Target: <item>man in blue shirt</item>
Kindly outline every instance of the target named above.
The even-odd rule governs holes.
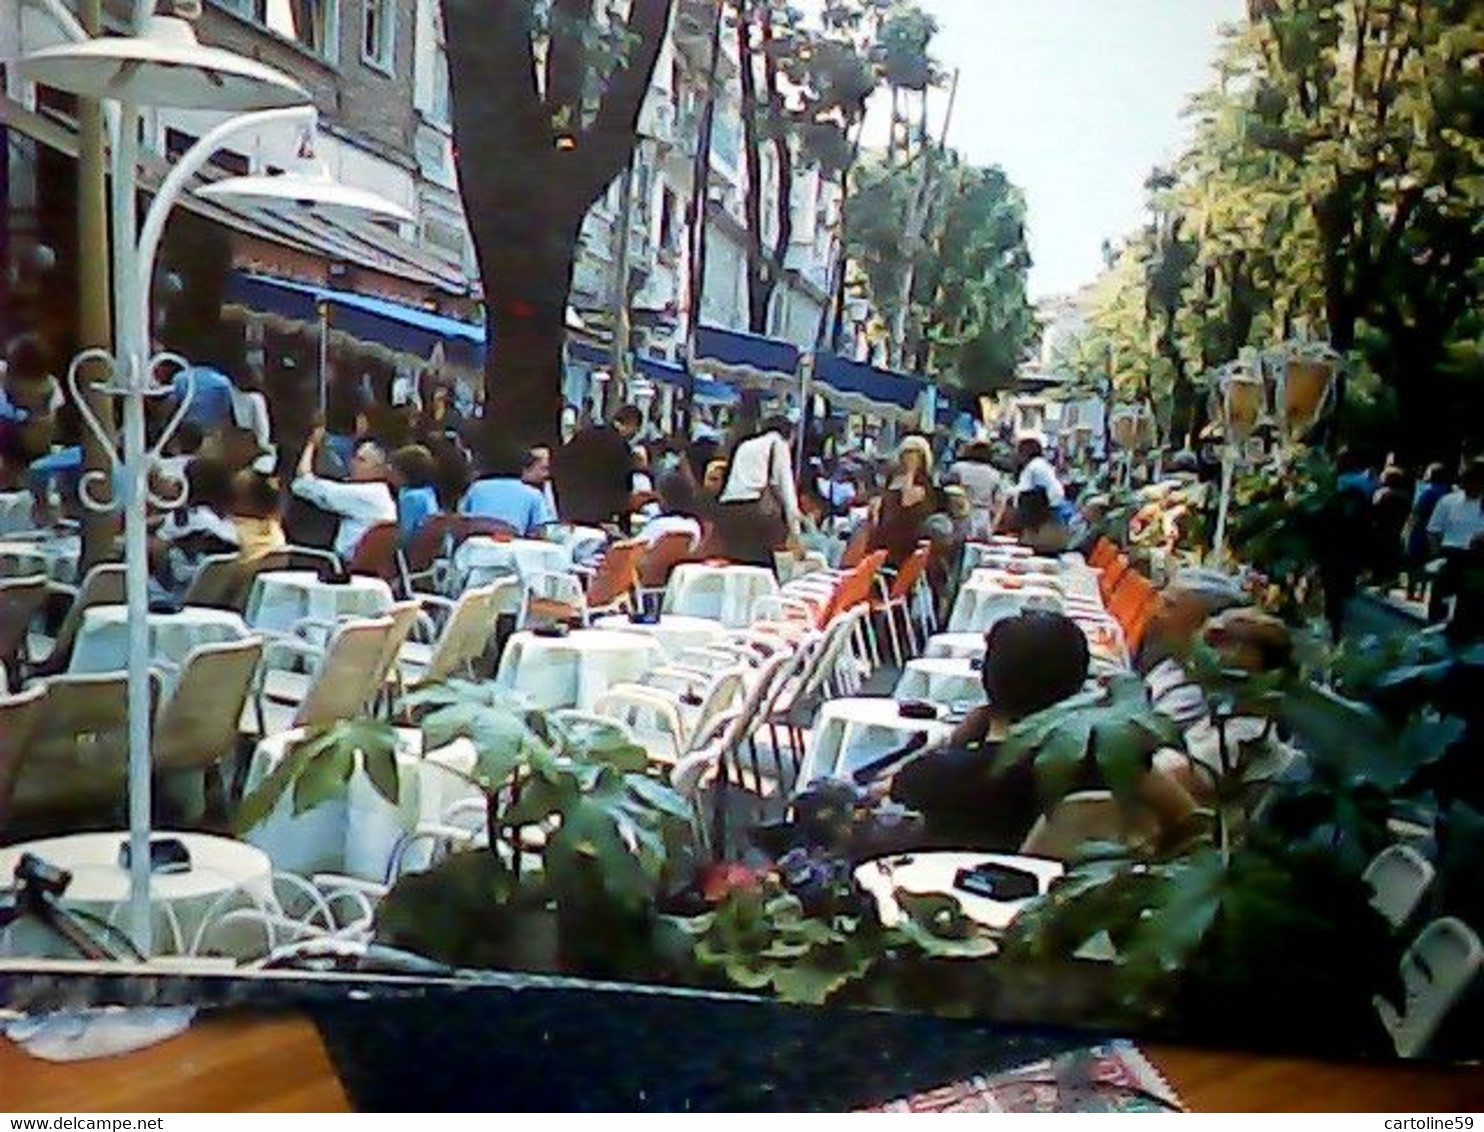
[[[548,521],[546,500],[541,491],[522,481],[522,474],[525,454],[508,445],[492,445],[483,462],[483,475],[466,492],[459,509],[463,515],[494,520],[509,525],[519,536],[534,537]]]

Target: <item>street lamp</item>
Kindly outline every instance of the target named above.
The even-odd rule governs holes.
[[[149,501],[167,510],[184,502],[184,480],[159,470],[174,487],[158,495],[149,486],[161,452],[189,406],[190,388],[153,448],[146,448],[144,398],[168,395],[173,386],[155,381],[156,371],[186,368],[187,360],[168,353],[149,358],[149,286],[166,218],[190,179],[229,137],[289,118],[313,118],[307,92],[293,78],[244,56],[199,44],[189,23],[171,16],[141,19],[135,35],[87,39],[37,51],[15,62],[16,72],[25,79],[69,93],[116,104],[117,133],[112,152],[112,281],[116,314],[114,351],[86,350],[73,361],[68,378],[84,420],[108,453],[122,486],[129,637],[128,648],[130,916],[133,939],[143,954],[151,954],[150,873],[150,713],[146,520]],[[207,133],[180,159],[155,196],[137,243],[135,205],[140,107],[147,105],[240,114]],[[96,392],[121,399],[123,410],[123,453],[121,459],[81,387],[83,365],[98,360],[109,376],[92,384]],[[94,492],[105,473],[96,473],[80,490],[83,504],[96,511],[118,506]]]
[[[1322,415],[1330,408],[1336,380],[1342,363],[1340,355],[1325,343],[1294,343],[1283,346],[1271,363],[1276,377],[1276,413],[1285,444],[1291,446],[1302,440],[1314,427]]]
[[[1224,554],[1226,528],[1236,459],[1245,441],[1252,436],[1261,420],[1266,400],[1264,383],[1243,362],[1233,362],[1218,373],[1215,392],[1218,401],[1214,414],[1221,422],[1223,434],[1222,478],[1213,548],[1215,558],[1220,559]]]

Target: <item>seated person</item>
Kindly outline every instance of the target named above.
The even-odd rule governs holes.
[[[658,487],[658,513],[649,519],[636,535],[652,548],[661,538],[673,533],[683,533],[690,537],[692,550],[701,544],[703,530],[698,514],[699,502],[694,485],[688,477],[678,473],[671,473],[661,478]]]
[[[945,747],[920,755],[897,770],[884,787],[891,799],[924,816],[926,825],[923,848],[954,848],[1015,853],[1043,811],[1034,762],[1028,759],[997,775],[992,769],[998,747],[1013,725],[1082,691],[1090,664],[1086,638],[1075,622],[1058,612],[1034,611],[1003,619],[988,634],[982,680],[990,704],[975,711],[957,728]],[[1188,796],[1165,775],[1152,771],[1145,777],[1142,794],[1163,821],[1185,821],[1194,807]],[[1079,768],[1073,790],[1107,789],[1096,763],[1088,758]]]
[[[187,504],[169,512],[156,530],[154,547],[155,577],[161,589],[178,599],[189,587],[204,559],[210,556],[240,553],[241,545],[236,526],[229,516],[232,499],[232,480],[226,464],[214,459],[198,456],[187,465],[185,475],[189,493]]]
[[[238,534],[241,558],[246,563],[251,563],[272,552],[284,549],[288,543],[281,523],[279,490],[272,479],[252,469],[244,469],[234,477],[231,517]]]
[[[536,537],[548,522],[546,500],[541,492],[521,479],[525,461],[530,455],[510,444],[490,443],[483,461],[481,477],[468,488],[459,507],[459,514],[493,520],[507,525],[522,537]]]
[[[301,456],[291,488],[294,495],[339,517],[332,548],[346,562],[352,557],[363,536],[374,524],[397,521],[397,508],[388,482],[388,463],[385,450],[374,441],[364,441],[355,448],[350,461],[348,481],[338,482],[315,475],[313,469],[321,448],[326,442],[326,431],[321,426],[312,433]]]
[[[391,456],[390,483],[396,493],[400,541],[403,546],[408,545],[431,516],[440,512],[439,502],[433,484],[436,470],[432,453],[425,446],[413,444],[400,448]]]
[[[1160,593],[1134,662],[1135,670],[1145,677],[1154,706],[1184,727],[1205,718],[1207,710],[1204,693],[1189,677],[1182,659],[1188,654],[1209,619],[1229,609],[1250,604],[1250,600],[1234,579],[1218,571],[1195,568],[1180,571]]]
[[[1074,535],[1067,523],[1060,518],[1049,502],[1047,493],[1041,486],[1023,489],[1017,496],[1014,512],[1014,527],[1016,536],[1021,543],[1039,554],[1054,557],[1068,550],[1074,540]]]

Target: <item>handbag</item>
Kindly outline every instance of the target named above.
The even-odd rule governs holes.
[[[757,500],[758,509],[765,518],[781,523],[786,521],[785,508],[781,496],[773,482],[775,447],[770,438],[767,467],[764,486]]]

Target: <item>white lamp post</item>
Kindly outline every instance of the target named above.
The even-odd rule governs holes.
[[[1216,529],[1213,544],[1214,555],[1219,561],[1225,553],[1225,537],[1235,463],[1243,444],[1255,431],[1262,417],[1265,400],[1265,384],[1242,363],[1232,363],[1219,374],[1216,387],[1218,402],[1216,415],[1222,424],[1223,432],[1222,476]]]
[[[175,18],[153,17],[141,21],[138,35],[84,40],[35,52],[17,61],[16,72],[33,82],[116,105],[117,126],[112,154],[112,278],[116,311],[114,352],[88,351],[76,358],[68,374],[74,393],[79,395],[80,363],[96,358],[106,363],[111,376],[97,388],[123,402],[123,455],[118,457],[82,395],[76,398],[88,426],[96,431],[113,458],[123,497],[129,638],[128,642],[130,925],[135,944],[145,956],[153,951],[150,907],[150,708],[146,520],[149,500],[167,509],[184,501],[183,484],[177,479],[174,493],[152,497],[149,480],[161,450],[189,405],[190,389],[153,449],[146,447],[144,398],[169,394],[172,386],[155,382],[157,368],[185,368],[187,361],[171,354],[148,358],[149,285],[165,220],[190,178],[229,137],[290,118],[313,119],[307,93],[294,79],[251,59],[197,43],[191,24]],[[143,105],[245,113],[210,131],[181,158],[156,195],[137,243],[135,205],[140,110]],[[101,472],[81,486],[82,503],[94,509],[110,509],[117,504],[95,494]]]

